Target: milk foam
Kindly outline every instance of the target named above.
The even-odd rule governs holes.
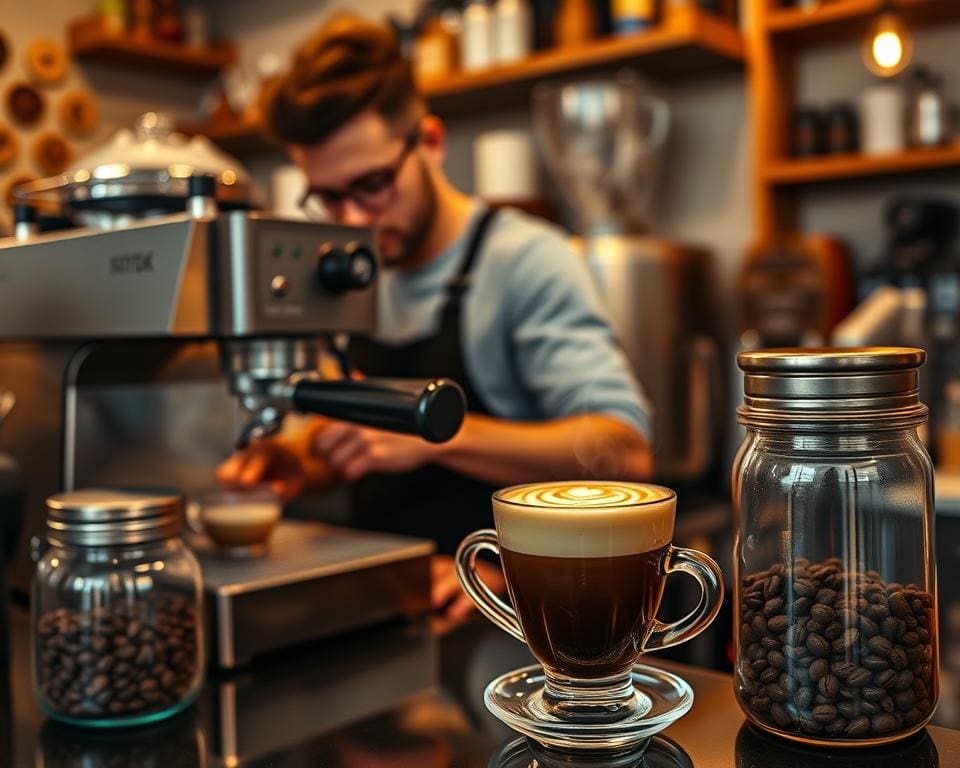
[[[280,504],[275,502],[244,502],[242,503],[212,504],[205,505],[202,509],[201,519],[214,525],[228,526],[261,525],[272,522],[278,519],[280,515]]]
[[[499,491],[493,496],[493,509],[500,545],[518,553],[560,557],[607,557],[646,552],[663,547],[672,540],[677,498],[673,491],[658,486],[628,483],[583,481],[546,483],[517,486]]]

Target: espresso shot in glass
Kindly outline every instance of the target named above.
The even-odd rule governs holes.
[[[492,495],[496,530],[477,531],[466,538],[457,552],[457,567],[462,586],[484,615],[510,634],[526,643],[545,671],[543,694],[530,704],[535,718],[586,723],[616,722],[643,717],[646,708],[633,683],[631,671],[644,652],[684,643],[704,630],[716,616],[722,600],[722,576],[716,563],[704,553],[672,546],[677,495],[672,490],[652,485],[612,482],[531,484],[503,489]],[[699,581],[703,594],[696,609],[678,622],[666,625],[656,619],[668,574],[680,571]],[[477,576],[475,560],[481,549],[497,553],[501,558],[511,605],[498,598]]]

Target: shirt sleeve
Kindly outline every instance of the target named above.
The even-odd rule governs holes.
[[[617,418],[637,428],[652,442],[652,416],[650,407],[604,313],[595,283],[584,260],[573,251],[559,232],[545,229],[529,243],[513,264],[514,269],[507,287],[507,301],[514,364],[519,378],[535,398],[544,417],[553,418],[589,413],[600,413]]]

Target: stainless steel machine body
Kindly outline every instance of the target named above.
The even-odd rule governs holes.
[[[579,244],[595,277],[616,334],[653,408],[655,469],[657,479],[670,482],[699,480],[710,468],[716,457],[721,433],[722,383],[710,289],[710,254],[704,250],[653,237],[616,235],[587,237]]]
[[[286,410],[311,411],[420,434],[437,441],[450,437],[462,418],[462,392],[448,383],[324,381],[317,371],[317,345],[339,333],[367,334],[375,328],[375,258],[370,231],[281,219],[253,212],[216,213],[215,207],[194,206],[186,213],[153,218],[111,231],[80,229],[42,235],[20,230],[22,239],[0,240],[0,388],[13,390],[19,401],[2,433],[2,446],[22,467],[25,495],[24,522],[12,568],[12,586],[24,590],[34,569],[30,555],[43,527],[45,498],[56,491],[91,486],[172,486],[188,494],[212,485],[215,466],[229,454],[238,431],[243,440],[275,430]],[[341,606],[338,622],[314,622],[294,635],[299,641],[357,624],[428,607],[430,543],[360,533],[362,554],[350,532],[310,534],[325,541],[313,556],[286,557],[282,523],[267,562],[254,566],[272,574],[243,588],[243,565],[200,552],[208,594],[221,615],[230,614],[229,626],[216,621],[211,636],[258,624],[257,615],[269,604],[275,631],[261,631],[241,649],[213,656],[227,666],[289,642],[282,615],[293,616],[325,577],[377,568],[376,583],[396,583],[393,593],[377,595],[377,611],[366,611],[353,590],[354,613]],[[244,596],[224,610],[227,593]],[[223,637],[217,647],[232,647],[233,639]]]

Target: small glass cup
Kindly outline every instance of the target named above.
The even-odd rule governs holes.
[[[718,614],[723,594],[722,574],[715,561],[701,552],[672,546],[676,499],[674,491],[654,485],[606,483],[548,483],[517,486],[497,491],[492,498],[496,530],[479,530],[465,538],[456,555],[457,572],[464,590],[492,622],[529,646],[545,672],[540,716],[577,723],[611,723],[642,716],[631,673],[642,653],[683,643],[703,631]],[[681,571],[697,579],[703,593],[698,605],[688,616],[668,625],[656,620],[667,574]],[[483,549],[500,555],[512,606],[505,604],[476,574],[476,557]]]
[[[263,549],[281,518],[283,507],[281,498],[267,486],[259,486],[249,489],[236,489],[214,490],[200,494],[187,508],[187,521],[193,532],[205,534],[217,546],[237,553],[258,552]]]

